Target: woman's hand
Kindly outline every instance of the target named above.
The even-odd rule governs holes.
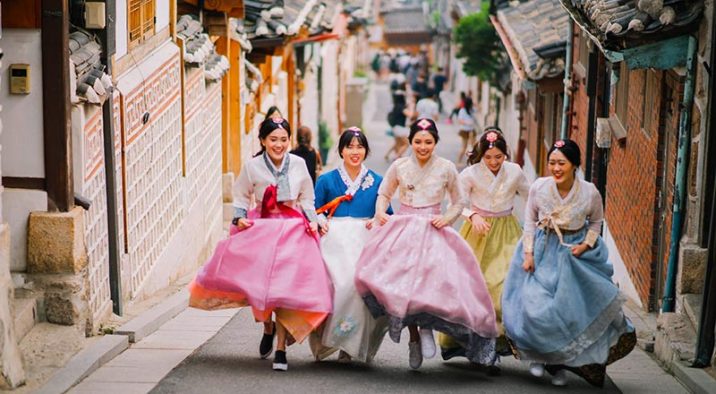
[[[253,221],[251,221],[245,218],[233,218],[235,219],[231,222],[236,226],[237,226],[239,230],[243,230],[248,228],[252,226],[253,225]]]
[[[373,228],[373,224],[374,220],[372,219],[368,220],[367,220],[365,224],[366,229],[371,230]]]
[[[438,217],[433,218],[431,222],[434,227],[439,230],[445,227],[449,224],[447,220],[441,216],[436,216]]]
[[[522,267],[525,272],[532,273],[535,271],[534,258],[533,254],[529,253],[525,253],[524,256]]]
[[[475,231],[479,234],[486,234],[491,228],[491,224],[486,221],[478,214],[472,214],[470,218],[471,223]]]
[[[312,233],[317,233],[318,231],[318,224],[315,222],[310,222],[309,224],[309,228]]]
[[[590,248],[586,243],[582,243],[580,244],[572,247],[571,249],[573,256],[578,257],[579,257],[586,251]]]
[[[326,235],[329,230],[329,225],[327,220],[326,220],[318,226],[319,234],[322,236]]]
[[[389,219],[389,215],[387,213],[383,212],[379,212],[378,214],[377,212],[373,220],[373,221],[377,221],[378,224],[382,226],[383,225],[387,223]]]

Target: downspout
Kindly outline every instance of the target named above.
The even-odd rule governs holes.
[[[681,106],[677,160],[676,167],[676,181],[673,208],[673,215],[670,242],[670,251],[668,259],[668,268],[662,307],[662,312],[673,312],[675,305],[675,288],[677,271],[679,244],[682,234],[683,215],[689,160],[689,151],[691,135],[691,122],[695,80],[695,62],[697,43],[693,36],[689,36],[686,64],[686,77],[683,100]]]
[[[560,138],[564,139],[568,138],[568,133],[569,117],[571,92],[570,90],[572,82],[572,66],[574,31],[573,22],[571,19],[568,25],[568,33],[567,35],[569,38],[566,43],[564,89],[564,94],[562,114],[563,115],[562,120]]]
[[[119,241],[117,197],[115,152],[114,133],[113,94],[111,91],[102,106],[105,173],[106,181],[109,266],[110,297],[113,305],[113,314],[123,316],[123,309],[121,283],[121,273],[119,257]],[[102,46],[101,60],[105,67],[105,72],[112,78],[112,56],[115,52],[115,38],[116,34],[115,25],[115,0],[105,0],[105,28],[98,33]]]

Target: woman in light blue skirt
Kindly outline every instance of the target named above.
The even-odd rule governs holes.
[[[552,383],[560,386],[566,384],[566,370],[572,371],[597,387],[603,385],[607,365],[629,353],[637,342],[634,328],[621,310],[625,300],[611,280],[613,268],[608,259],[608,251],[599,234],[604,217],[601,196],[594,185],[576,178],[575,173],[581,162],[579,147],[572,140],[558,140],[550,150],[548,156],[548,167],[552,176],[538,179],[531,187],[525,212],[524,236],[515,253],[505,282],[503,296],[503,320],[508,338],[517,357],[531,362],[530,371],[535,376],[542,376],[545,369],[553,375]]]

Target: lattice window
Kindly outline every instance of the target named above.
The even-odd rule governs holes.
[[[128,0],[128,44],[129,48],[133,48],[155,34],[155,0]]]

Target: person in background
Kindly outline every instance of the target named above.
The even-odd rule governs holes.
[[[435,90],[429,90],[427,95],[423,97],[417,102],[415,110],[417,114],[417,118],[428,118],[432,120],[437,122],[439,117],[440,112],[438,103],[436,101],[437,99]]]
[[[476,126],[473,111],[472,101],[469,96],[466,96],[463,107],[458,112],[458,117],[457,115],[459,135],[462,141],[462,147],[459,155],[457,159],[458,164],[463,162],[468,147],[473,145],[476,135]]]
[[[322,159],[320,153],[311,145],[312,137],[312,132],[310,128],[306,126],[300,126],[297,131],[297,141],[298,145],[290,153],[300,157],[304,159],[314,185],[315,185],[316,179],[320,174],[322,170]]]
[[[444,73],[444,69],[442,67],[438,67],[437,72],[433,75],[432,80],[433,88],[435,92],[436,99],[440,113],[444,113],[443,112],[444,107],[440,95],[443,90],[445,85],[447,82],[447,78]]]

